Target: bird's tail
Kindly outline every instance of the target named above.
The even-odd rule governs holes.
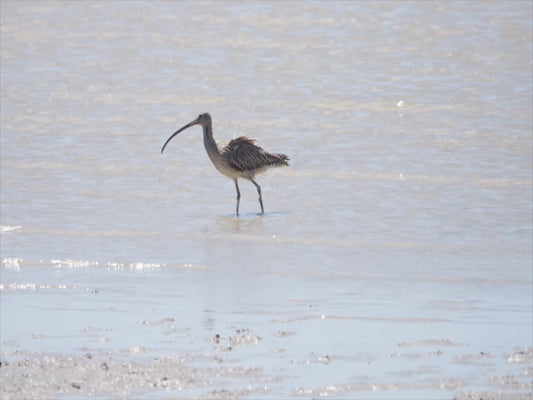
[[[277,154],[272,154],[273,158],[270,164],[271,166],[276,167],[289,166],[289,158],[287,155],[279,153],[275,153]]]

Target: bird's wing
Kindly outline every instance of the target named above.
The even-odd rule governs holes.
[[[283,165],[279,163],[287,162],[280,158],[280,155],[268,153],[255,144],[256,140],[243,136],[232,140],[224,147],[222,152],[224,160],[231,166],[237,170],[242,171],[251,171],[270,166]]]

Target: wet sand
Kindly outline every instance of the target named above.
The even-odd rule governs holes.
[[[379,296],[367,300],[360,311],[332,308],[318,292],[307,298],[300,298],[294,293],[287,298],[271,302],[256,298],[254,292],[239,295],[245,306],[206,306],[200,282],[214,279],[223,287],[222,274],[202,265],[173,266],[137,263],[100,265],[96,263],[70,260],[33,263],[18,259],[4,259],[0,292],[2,300],[2,351],[0,355],[1,399],[128,398],[150,399],[169,398],[315,398],[322,397],[352,399],[531,399],[533,348],[504,343],[499,320],[490,323],[485,310],[473,304],[450,302],[432,305],[425,313],[406,315],[387,301],[380,304]],[[243,274],[238,285],[253,285],[254,275]],[[297,276],[308,286],[314,279]],[[520,325],[515,325],[523,339],[526,332]],[[277,284],[277,295],[284,293],[282,284]],[[259,278],[269,287],[269,276]],[[291,277],[285,276],[288,286],[293,285]],[[447,317],[445,309],[454,310]]]
[[[189,354],[155,357],[134,355],[144,349],[133,348],[109,352],[87,353],[78,355],[56,354],[16,351],[3,354],[1,364],[1,398],[5,400],[16,399],[89,398],[94,397],[117,398],[199,398],[208,399],[324,397],[331,398],[426,398],[454,398],[459,400],[522,399],[532,398],[531,387],[533,352],[532,348],[518,349],[507,355],[507,362],[516,365],[516,373],[502,376],[489,376],[488,389],[480,391],[464,389],[470,386],[467,378],[460,379],[444,376],[434,379],[413,381],[413,377],[423,374],[432,368],[422,366],[415,370],[397,371],[403,383],[389,383],[379,380],[354,381],[349,383],[334,383],[324,386],[297,387],[291,392],[281,396],[274,389],[277,383],[291,379],[282,373],[273,376],[268,374],[258,365],[239,366],[235,358],[246,358],[246,350],[233,352],[234,346],[252,346],[262,339],[246,330],[238,330],[233,337],[225,338],[218,335],[211,339],[213,343],[212,351],[204,356]],[[410,344],[398,343],[399,352],[390,356],[422,360],[426,358],[446,357],[447,348],[455,345],[447,340],[437,340]],[[502,361],[487,353],[471,354],[465,351],[455,357],[456,363],[476,369],[481,365],[489,371],[494,364]],[[311,355],[302,363],[317,363],[327,365],[337,360],[327,355]],[[415,346],[418,352],[404,351],[404,346]],[[288,333],[280,332],[278,336],[283,337]]]

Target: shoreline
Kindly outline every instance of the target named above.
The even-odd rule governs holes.
[[[42,399],[59,399],[73,395],[77,398],[107,397],[114,398],[200,398],[204,399],[324,397],[345,398],[398,398],[404,394],[410,398],[421,398],[427,394],[430,398],[479,399],[533,399],[531,381],[533,374],[533,348],[518,348],[508,354],[507,362],[516,366],[515,373],[488,377],[486,387],[474,391],[467,380],[446,376],[425,380],[417,379],[417,372],[407,368],[399,374],[403,383],[383,381],[379,379],[360,380],[323,386],[293,387],[290,393],[280,394],[279,384],[291,380],[287,374],[270,375],[260,366],[242,363],[239,359],[229,358],[231,348],[217,346],[217,338],[213,338],[214,352],[205,355],[193,354],[151,356],[148,351],[141,356],[142,349],[132,349],[117,351],[93,351],[82,354],[56,354],[17,350],[2,353],[0,365],[1,387],[0,396],[3,400]],[[464,365],[484,363],[486,368],[490,369],[490,362],[495,360],[490,354],[462,354],[461,361]],[[326,365],[331,361],[329,356],[319,356],[314,362]],[[421,358],[439,357],[443,354],[437,354],[417,354]],[[418,356],[411,354],[410,359]]]

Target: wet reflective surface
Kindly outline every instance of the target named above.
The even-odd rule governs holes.
[[[106,396],[155,398],[204,397],[286,398],[290,397],[385,398],[521,397],[531,392],[532,232],[531,2],[428,3],[422,2],[262,3],[54,3],[2,2],[1,68],[1,332],[3,397]],[[241,182],[240,218],[234,217],[235,185],[215,170],[204,151],[199,127],[182,132],[160,155],[160,147],[171,133],[206,110],[213,118],[215,139],[226,140],[244,134],[257,138],[263,149],[289,154],[292,166],[259,175],[266,214],[260,218],[255,186]],[[23,379],[24,374],[35,376],[35,386]],[[127,379],[132,370],[143,379]]]

